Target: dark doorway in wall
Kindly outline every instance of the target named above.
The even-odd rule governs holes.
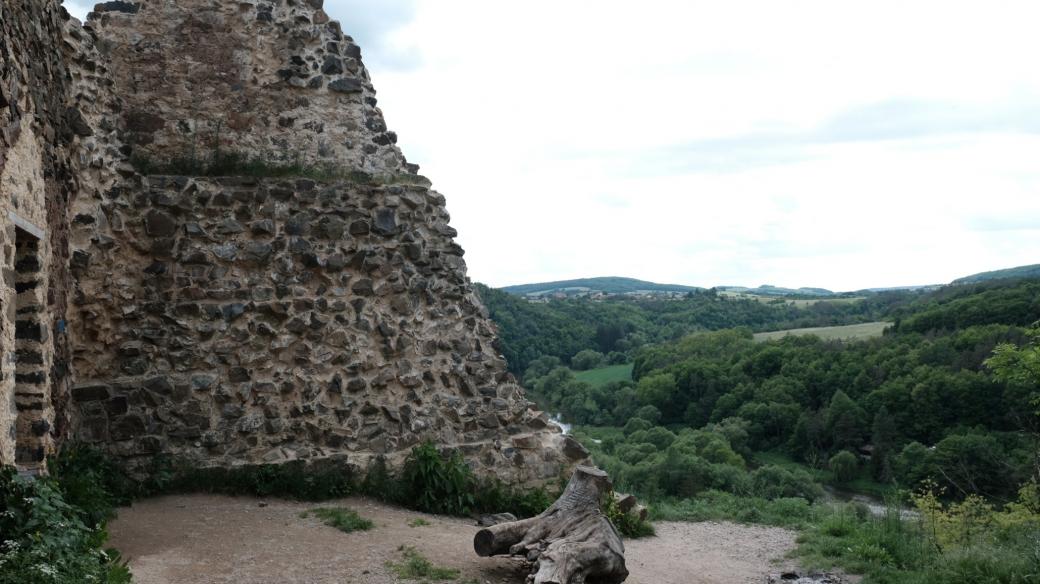
[[[51,429],[46,417],[47,403],[47,374],[44,366],[43,349],[47,330],[43,323],[43,301],[44,283],[42,277],[41,244],[40,239],[26,230],[15,228],[14,281],[10,284],[14,288],[15,306],[15,401],[17,410],[15,463],[21,468],[30,468],[42,465],[46,455],[46,437]]]

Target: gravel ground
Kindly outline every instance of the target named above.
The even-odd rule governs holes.
[[[344,534],[312,518],[300,518],[300,513],[318,505],[273,499],[264,500],[206,495],[187,495],[150,499],[121,510],[118,519],[110,523],[111,545],[119,549],[129,561],[137,584],[330,584],[357,583],[386,584],[398,582],[385,563],[400,560],[399,546],[413,546],[436,564],[461,570],[460,582],[474,581],[484,584],[522,584],[527,571],[520,561],[508,558],[479,558],[472,552],[472,539],[478,528],[471,521],[429,515],[384,505],[367,499],[355,498],[323,503],[319,506],[348,506],[376,524],[371,531]],[[626,541],[626,561],[631,573],[628,584],[707,584],[760,583],[794,545],[794,533],[783,529],[720,523],[684,523],[656,522],[657,537]],[[408,523],[421,516],[431,524],[412,528]]]

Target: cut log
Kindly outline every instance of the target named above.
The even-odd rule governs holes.
[[[611,484],[606,472],[594,467],[578,466],[561,496],[544,512],[533,518],[495,525],[479,531],[474,538],[474,549],[479,556],[485,557],[505,554],[524,557],[533,564],[532,573],[526,581],[531,584],[581,584],[586,583],[619,584],[627,578],[628,572],[625,566],[624,547],[619,533],[600,510],[600,500],[611,491]]]

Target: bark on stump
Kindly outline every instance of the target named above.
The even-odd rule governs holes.
[[[581,584],[586,583],[619,584],[627,578],[628,572],[625,566],[624,547],[619,533],[600,510],[599,502],[612,488],[606,472],[594,467],[578,466],[561,496],[544,512],[533,518],[495,525],[479,531],[474,538],[474,549],[479,556],[485,557],[505,554],[524,557],[535,564],[532,574],[527,581],[533,584]]]

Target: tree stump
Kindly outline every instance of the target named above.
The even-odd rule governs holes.
[[[524,557],[535,565],[527,580],[528,584],[581,584],[585,583],[618,584],[627,579],[628,571],[625,566],[624,547],[619,533],[600,510],[599,504],[602,497],[611,491],[611,483],[606,473],[595,467],[578,466],[561,496],[544,512],[533,518],[495,525],[479,531],[474,538],[474,549],[479,556],[486,557],[505,554]]]

